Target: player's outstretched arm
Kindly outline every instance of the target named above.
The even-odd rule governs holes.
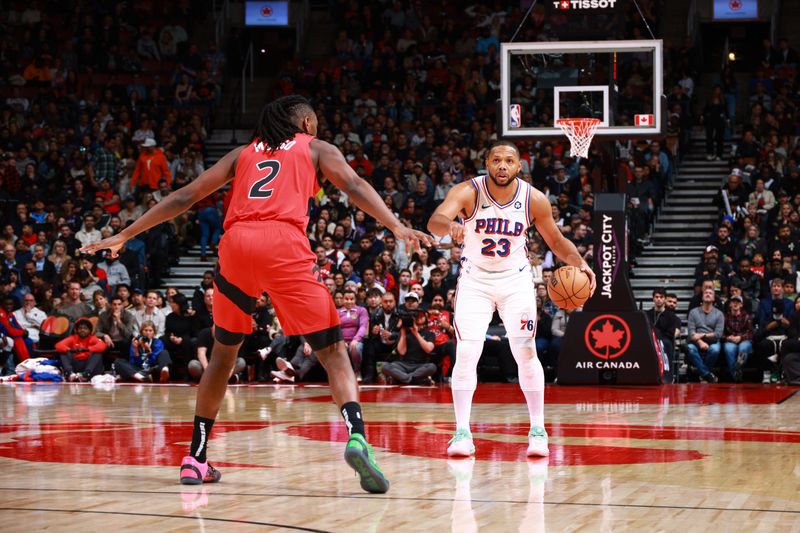
[[[117,256],[118,251],[126,241],[147,230],[165,221],[170,220],[187,210],[197,202],[223,186],[234,177],[236,164],[239,154],[246,147],[242,146],[231,151],[210,168],[202,173],[199,177],[187,185],[170,194],[164,199],[149,210],[133,223],[118,234],[111,237],[83,247],[80,251],[86,253],[94,253],[104,249],[110,249],[113,258]]]
[[[425,246],[432,246],[434,242],[432,238],[423,232],[413,230],[403,225],[399,219],[388,209],[379,195],[367,182],[359,177],[347,162],[338,148],[331,144],[315,138],[311,144],[312,150],[316,155],[318,166],[325,178],[351,198],[355,205],[380,222],[399,239],[406,241],[413,250],[419,249],[420,243]]]
[[[454,242],[459,243],[463,242],[463,235],[464,225],[453,220],[461,213],[470,213],[474,210],[476,198],[474,187],[468,182],[463,182],[453,187],[447,194],[443,201],[436,209],[429,219],[427,226],[428,230],[435,235],[441,237],[449,233]]]
[[[582,258],[574,244],[565,237],[559,229],[552,217],[552,212],[550,204],[546,197],[539,190],[531,189],[530,212],[537,230],[554,254],[568,265],[577,267],[589,277],[591,294],[595,291],[596,281],[594,272]]]

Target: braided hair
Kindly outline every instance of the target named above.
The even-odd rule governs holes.
[[[261,112],[258,122],[252,134],[251,141],[261,141],[273,150],[280,146],[283,142],[291,140],[298,133],[303,133],[302,129],[296,124],[297,119],[314,112],[308,100],[300,95],[289,95],[277,99],[265,105]]]

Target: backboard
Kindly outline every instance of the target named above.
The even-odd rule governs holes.
[[[658,136],[662,134],[663,65],[661,40],[629,40],[625,41],[593,41],[501,43],[501,135],[505,138],[551,138],[563,136],[555,121],[561,118],[596,118],[601,121],[596,133],[597,137],[625,138]]]

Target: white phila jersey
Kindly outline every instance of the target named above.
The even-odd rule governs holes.
[[[527,248],[527,229],[531,224],[529,211],[531,188],[529,184],[518,178],[509,187],[516,187],[516,194],[507,204],[501,204],[492,198],[486,183],[488,176],[479,176],[470,180],[478,193],[474,211],[464,222],[463,258],[481,269],[492,272],[497,272],[528,265]]]

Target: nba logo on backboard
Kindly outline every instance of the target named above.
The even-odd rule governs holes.
[[[654,115],[650,114],[636,114],[634,118],[634,126],[654,126]]]
[[[509,124],[510,128],[517,128],[521,127],[521,106],[518,104],[511,104],[509,107]]]

